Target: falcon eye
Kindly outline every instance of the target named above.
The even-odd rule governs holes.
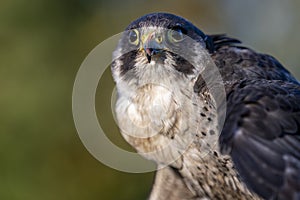
[[[131,44],[138,45],[139,41],[139,32],[135,29],[134,29],[130,31],[129,36],[129,41]]]
[[[169,30],[168,33],[168,39],[172,42],[179,42],[183,40],[185,36],[184,35],[182,31],[183,30],[178,29],[176,30]]]

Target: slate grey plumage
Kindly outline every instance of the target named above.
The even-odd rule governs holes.
[[[114,61],[112,65],[112,72],[118,91],[118,99],[116,107],[117,117],[121,132],[124,137],[136,150],[147,158],[156,161],[159,166],[169,164],[157,173],[150,199],[290,199],[300,199],[300,84],[276,59],[268,55],[258,53],[241,45],[239,41],[223,35],[206,35],[192,24],[184,19],[171,14],[161,13],[154,13],[142,17],[130,24],[126,29],[130,32],[122,37],[114,54]],[[209,55],[217,67],[222,77],[225,89],[227,109],[224,127],[220,130],[218,123],[220,113],[217,109],[214,100],[201,76],[199,67],[192,65],[189,61],[169,50],[170,46],[178,44],[183,40],[183,35],[187,35],[198,43]],[[199,62],[199,66],[208,67],[201,52],[193,52],[195,44],[185,45],[184,51],[188,49],[190,56]],[[160,28],[171,29],[165,35]],[[208,153],[203,156],[204,147]],[[211,141],[215,141],[216,145],[212,145]]]

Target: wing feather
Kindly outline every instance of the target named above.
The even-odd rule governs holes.
[[[262,197],[268,199],[274,198],[283,199],[299,199],[300,195],[300,101],[300,86],[293,82],[288,82],[280,80],[270,80],[259,79],[255,80],[245,80],[235,84],[227,97],[227,115],[224,127],[219,140],[222,153],[226,153],[231,155],[233,162],[246,185]]]

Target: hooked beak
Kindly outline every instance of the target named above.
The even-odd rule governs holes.
[[[146,47],[145,49],[144,47],[144,51],[145,51],[148,62],[149,64],[151,61],[151,59],[153,55],[156,55],[161,52],[161,49],[157,49],[151,48]]]
[[[155,32],[154,32],[145,37],[145,41],[143,43],[143,48],[145,52],[146,58],[147,56],[148,63],[150,63],[152,58],[152,56],[154,56],[162,52],[162,36],[156,36]]]

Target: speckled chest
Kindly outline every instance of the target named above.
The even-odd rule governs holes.
[[[116,107],[118,123],[123,137],[141,154],[147,158],[155,161],[159,164],[163,164],[167,165],[176,162],[178,167],[182,166],[181,157],[188,148],[195,145],[206,154],[209,148],[216,148],[217,138],[217,128],[216,115],[214,111],[214,105],[209,104],[212,101],[207,101],[203,95],[194,93],[193,88],[193,81],[186,83],[180,83],[180,80],[173,80],[178,82],[173,85],[168,85],[167,82],[173,82],[169,80],[154,83],[147,83],[137,88],[131,96],[119,96]]]

